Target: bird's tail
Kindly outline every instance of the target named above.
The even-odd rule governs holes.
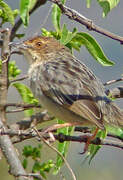
[[[104,113],[107,115],[104,117],[106,122],[110,125],[118,127],[123,128],[123,110],[122,110],[115,104],[111,102],[111,103],[107,105],[106,111],[108,112]]]

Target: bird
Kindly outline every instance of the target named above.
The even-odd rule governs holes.
[[[44,108],[46,108],[50,114],[66,122],[63,126],[74,126],[76,125],[92,127],[96,127],[96,130],[92,138],[94,138],[98,131],[98,129],[104,130],[107,124],[111,126],[119,127],[123,128],[123,111],[110,99],[106,96],[105,92],[105,88],[100,79],[96,77],[92,71],[81,61],[76,58],[71,52],[69,48],[60,43],[59,41],[52,37],[36,36],[21,42],[17,43],[10,44],[13,46],[21,53],[22,53],[29,64],[28,76],[30,83],[30,87],[36,98],[37,98]],[[57,124],[55,127],[59,127]]]

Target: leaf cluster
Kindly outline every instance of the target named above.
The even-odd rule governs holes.
[[[23,156],[25,157],[23,161],[23,166],[25,169],[29,166],[28,165],[29,158],[33,160],[32,168],[31,168],[33,173],[38,173],[36,172],[40,173],[41,176],[46,179],[46,173],[49,173],[51,169],[55,166],[52,160],[48,160],[47,162],[42,162],[41,158],[41,154],[42,146],[40,143],[37,147],[33,147],[29,145],[30,146],[25,146],[23,150]]]

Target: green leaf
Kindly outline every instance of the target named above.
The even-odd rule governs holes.
[[[37,1],[38,0],[21,0],[20,3],[20,16],[25,27],[27,27],[29,23],[29,13],[33,8],[35,5]]]
[[[46,175],[45,174],[49,172],[54,166],[54,164],[52,160],[48,160],[48,162],[40,163],[39,161],[35,161],[34,165],[33,166],[32,171],[33,173],[40,172],[40,173],[42,176],[43,177],[46,179]]]
[[[13,83],[12,85],[16,88],[20,95],[24,103],[32,104],[37,105],[38,104],[38,100],[34,98],[34,97],[31,91],[25,84],[19,83]],[[34,110],[32,109],[27,110],[25,112],[26,116],[31,116],[34,112]]]
[[[83,32],[81,32],[77,33],[77,29],[75,27],[71,33],[66,27],[64,24],[61,33],[59,35],[55,32],[51,31],[50,32],[45,29],[42,29],[42,35],[51,37],[55,37],[56,39],[60,40],[61,43],[65,45],[72,51],[72,47],[73,48],[79,51],[82,45],[84,45],[92,56],[96,59],[98,63],[102,64],[104,66],[110,66],[114,65],[114,62],[110,61],[105,55],[102,49],[98,43],[90,34]]]
[[[91,0],[86,0],[87,9],[88,8],[90,8],[91,2]]]
[[[58,5],[54,4],[52,8],[52,22],[54,26],[54,27],[58,34],[60,33],[60,21],[62,13],[61,12],[60,7],[59,9]],[[62,0],[62,2],[61,0],[62,4],[66,4],[65,3],[66,0]]]
[[[101,6],[103,10],[103,15],[102,13],[103,17],[104,17],[108,16],[107,15],[113,8],[117,6],[120,0],[97,0],[100,6]]]
[[[19,39],[23,38],[25,35],[26,34],[21,33],[23,34],[15,34],[15,38],[16,37]]]
[[[98,63],[102,64],[104,66],[110,66],[114,65],[114,62],[110,61],[105,55],[102,49],[98,43],[90,34],[82,32],[78,33],[77,33],[75,37],[72,40],[73,44],[75,41],[76,45],[78,42],[79,47],[80,45],[84,45],[92,56],[96,59]]]
[[[89,157],[90,155],[89,160],[89,165],[93,159],[101,147],[101,145],[91,145],[91,149],[90,147],[91,151],[90,149],[90,154]]]
[[[15,19],[18,15],[19,13],[19,12],[18,8],[17,10],[16,8],[14,11],[13,9],[13,15]]]
[[[8,65],[8,72],[9,80],[11,80],[18,76],[21,72],[21,70],[16,66],[16,62],[14,61],[10,61]],[[1,74],[1,70],[2,62],[0,59],[0,72]]]
[[[70,32],[67,28],[65,24],[64,23],[61,34],[60,42],[65,45],[67,44],[73,39],[77,32],[77,29],[75,28],[74,27],[73,32]]]
[[[59,143],[58,144],[58,151],[65,157],[67,153],[69,144],[71,143],[66,141],[65,142]],[[53,174],[57,174],[59,171],[64,162],[61,156],[57,155],[57,158],[53,173]],[[62,128],[57,130],[57,133],[60,134],[61,133],[66,135],[70,135],[72,133],[73,129],[73,127],[68,127],[66,128]],[[65,121],[59,120],[58,119],[58,124],[63,124],[64,122]]]
[[[52,10],[52,22],[56,31],[59,33],[60,31],[60,24],[61,12],[60,8],[55,4],[54,3]]]
[[[106,127],[106,128],[109,133],[113,134],[122,138],[123,138],[123,129],[121,128],[117,128],[109,126]]]
[[[22,163],[25,170],[27,167],[28,163],[27,158],[25,158]]]
[[[29,20],[29,10],[30,0],[21,0],[20,3],[20,16],[22,20],[25,27],[28,26]]]
[[[29,13],[31,11],[37,2],[37,0],[29,0]]]
[[[2,23],[9,22],[13,25],[14,25],[14,17],[13,12],[9,5],[4,2],[1,0],[0,1],[0,6],[2,9],[0,15],[0,16],[2,19]]]
[[[102,146],[100,145],[96,145],[90,144],[89,146],[89,150],[88,148],[89,152],[86,158],[89,158],[89,165],[99,150]],[[107,135],[107,131],[105,131],[99,130],[96,137],[98,137],[104,139],[105,139]]]
[[[20,68],[19,70],[17,66],[16,67],[16,62],[14,61],[10,61],[8,66],[9,78],[10,79],[12,79],[19,75],[21,72]]]

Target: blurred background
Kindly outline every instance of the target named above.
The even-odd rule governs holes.
[[[88,180],[117,180],[123,180],[122,164],[123,166],[123,151],[117,148],[104,147],[100,150],[92,161],[90,165],[87,163],[82,164],[86,156],[78,153],[83,151],[83,145],[79,143],[71,143],[68,151],[67,159],[76,175],[77,180],[87,179]],[[109,80],[114,79],[121,77],[123,70],[123,62],[122,57],[123,53],[122,46],[119,42],[112,40],[99,34],[95,32],[90,32],[96,39],[99,43],[103,49],[108,58],[112,60],[116,63],[113,67],[104,67],[97,63],[88,52],[85,48],[81,48],[80,53],[75,51],[74,55],[81,60],[101,79],[103,83]],[[90,9],[86,9],[86,0],[67,0],[66,5],[74,9],[86,17],[90,19],[97,25],[121,36],[123,36],[123,25],[122,21],[123,15],[123,1],[121,0],[118,6],[111,11],[106,18],[102,18],[102,10],[99,6],[96,0],[92,0],[92,4]],[[51,18],[50,13],[46,20],[46,17],[52,5],[49,1],[46,4],[39,8],[36,12],[31,15],[30,19],[30,23],[28,28],[26,28],[22,25],[18,32],[26,34],[25,38],[29,38],[35,34],[41,34],[41,28],[45,28],[49,30],[54,30],[51,22]],[[13,55],[11,59],[16,61],[23,74],[27,74],[28,66],[23,56]],[[67,24],[68,27],[71,31],[75,25],[78,29],[78,31],[87,31],[85,27],[76,22],[69,19],[63,15],[62,22]],[[8,167],[4,159],[0,162],[0,175],[2,180],[9,179],[14,179],[8,175]],[[63,174],[66,180],[72,180],[68,170],[65,165],[61,170],[61,175],[54,176],[52,175],[46,178],[52,180],[56,179],[61,180],[64,178],[62,176]],[[20,102],[21,99],[15,89],[11,88],[8,95],[8,102]],[[15,116],[9,114],[8,120],[11,124],[19,119],[23,118],[23,113],[19,113]],[[48,158],[55,158],[55,153],[50,149],[45,147],[45,151],[43,153],[43,157]],[[12,1],[6,0],[7,3],[14,9],[19,7],[19,1],[17,0]],[[31,140],[15,146],[19,148],[20,153],[24,144],[32,144],[36,145],[37,141],[35,140]],[[118,105],[123,109],[123,100],[117,100]],[[122,82],[106,87],[110,88],[122,85]],[[28,84],[28,80],[24,82]],[[44,23],[44,18],[46,21]]]

